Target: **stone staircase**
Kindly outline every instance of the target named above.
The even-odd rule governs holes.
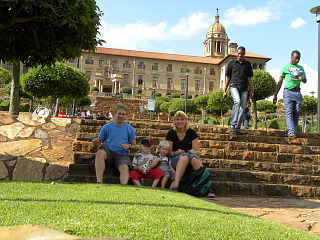
[[[212,181],[212,188],[217,195],[236,194],[241,194],[265,196],[304,197],[316,198],[320,197],[320,135],[308,133],[298,133],[298,138],[286,138],[283,131],[243,130],[247,135],[233,135],[227,127],[222,127],[209,125],[191,124],[192,128],[196,130],[199,136],[199,144],[201,152],[201,159],[210,172]],[[109,121],[82,120],[75,140],[73,144],[73,152],[74,164],[70,165],[68,174],[65,179],[66,181],[89,182],[95,182],[94,160],[95,150],[91,143],[91,139],[97,136],[100,128]],[[159,142],[165,138],[167,131],[171,128],[171,124],[166,122],[128,120],[128,123],[134,126],[138,143],[143,138],[150,138],[153,145],[153,154]],[[118,173],[113,170],[107,169],[105,182],[110,183],[118,183]]]

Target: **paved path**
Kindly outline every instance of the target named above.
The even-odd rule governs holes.
[[[320,200],[318,199],[283,198],[267,197],[238,196],[237,196],[227,196],[223,197],[216,197],[215,199],[203,198],[203,199],[213,203],[229,207],[259,217],[276,222],[285,226],[320,235]]]

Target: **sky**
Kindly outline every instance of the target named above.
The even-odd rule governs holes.
[[[230,0],[219,1],[213,0],[163,0],[159,1],[143,0],[123,0],[119,1],[101,0],[96,0],[97,5],[104,14],[101,19],[100,34],[99,38],[105,40],[104,47],[186,55],[197,56],[203,56],[204,48],[203,44],[209,27],[213,24],[218,9],[221,24],[225,27],[229,41],[245,47],[247,51],[272,58],[266,65],[266,70],[278,81],[281,67],[290,62],[291,51],[298,50],[302,53],[299,64],[303,66],[307,75],[307,84],[301,83],[301,90],[303,95],[313,95],[309,92],[315,92],[314,96],[317,97],[318,75],[318,27],[315,14],[310,13],[311,8],[318,6],[320,2],[312,0],[294,0],[260,1],[244,0],[240,1]],[[279,100],[283,95],[283,86],[278,95]]]

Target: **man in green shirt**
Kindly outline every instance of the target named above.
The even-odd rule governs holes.
[[[284,88],[283,99],[286,111],[286,115],[287,131],[285,136],[292,137],[296,137],[297,132],[296,129],[298,122],[300,112],[302,105],[302,95],[300,91],[300,82],[307,83],[306,76],[304,69],[301,65],[298,65],[301,55],[299,51],[295,50],[291,54],[291,59],[290,63],[284,66],[283,67],[280,72],[280,76],[279,81],[277,85],[276,90],[273,101],[275,105],[277,101],[277,95],[281,87],[284,79]]]

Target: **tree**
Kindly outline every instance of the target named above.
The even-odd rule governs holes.
[[[304,95],[303,98],[302,107],[300,111],[300,114],[303,115],[303,132],[306,132],[307,119],[307,115],[313,115],[317,114],[317,98],[316,98],[312,96]]]
[[[187,97],[187,99],[192,99],[192,95],[190,94],[188,94]],[[185,99],[185,94],[182,94],[180,97],[180,98]]]
[[[155,97],[161,97],[162,96],[160,92],[155,92]]]
[[[62,61],[65,59],[73,59],[80,56],[83,50],[94,51],[96,46],[105,41],[97,39],[101,13],[94,0],[85,0],[81,1],[67,0],[42,0],[20,1],[16,0],[14,1],[2,1],[0,8],[1,17],[0,26],[0,43],[1,41],[0,56],[1,60],[8,61],[13,63],[13,78],[12,83],[9,114],[14,115],[19,115],[19,89],[20,61],[28,66],[49,65],[57,61]]]
[[[164,101],[161,99],[156,98],[155,101],[155,105],[154,110],[158,116],[158,121],[159,119],[159,114],[161,111],[160,105],[161,107],[161,105]]]
[[[265,125],[267,131],[267,119],[266,117],[267,113],[275,113],[277,109],[277,106],[270,101],[264,100],[262,100],[257,102],[256,107],[257,111],[261,111],[265,112],[265,116],[264,114],[265,120]]]
[[[262,100],[271,96],[275,93],[276,87],[276,83],[274,79],[269,73],[262,70],[257,69],[253,69],[253,74],[252,81],[254,93],[254,96],[252,100],[253,104],[253,108],[254,114],[253,118],[254,122],[253,124],[255,129],[257,129],[257,109],[256,111],[257,105],[257,101]]]
[[[0,67],[0,84],[4,84],[5,85],[10,83],[12,79],[12,75],[9,71],[4,69]]]
[[[225,99],[223,99],[223,92],[225,92],[221,89],[220,89],[218,90],[217,90],[211,94],[208,100],[208,104],[206,110],[206,112],[215,116],[218,118],[220,115],[221,119],[221,124],[224,125],[223,116],[231,109],[233,104],[233,100],[230,94],[229,93]]]
[[[173,99],[176,98],[180,98],[180,95],[176,93],[173,93],[169,96]]]
[[[65,97],[77,98],[81,98],[88,95],[90,89],[88,80],[84,73],[79,70],[79,69],[71,67],[61,63],[57,63],[54,65],[49,67],[47,66],[45,67],[39,66],[30,70],[27,74],[24,74],[21,78],[21,84],[25,92],[29,94],[34,97],[39,98],[51,96],[51,110],[53,111],[54,106],[58,98]]]
[[[132,94],[132,89],[129,87],[125,86],[120,88],[120,93]]]
[[[171,103],[169,109],[169,113],[172,117],[177,111],[184,111],[185,109],[185,99],[177,98],[174,99],[169,102]],[[187,99],[187,111],[188,113],[192,113],[195,112],[195,106],[194,101],[189,99],[188,101]]]
[[[19,96],[22,98],[29,99],[30,101],[30,105],[29,112],[32,112],[33,108],[33,103],[34,97],[24,91],[25,90],[21,87],[21,83],[20,81],[19,90]],[[11,95],[11,86],[12,82],[8,82],[10,83],[6,85],[4,89],[4,92],[8,94],[9,95]]]
[[[207,105],[207,104],[209,97],[208,95],[200,95],[195,98],[194,103],[201,108],[202,114],[202,124],[204,124],[205,114],[205,108]]]
[[[165,112],[168,113],[168,123],[170,119],[169,110],[170,104],[171,106],[170,102],[163,102],[160,106],[160,108],[161,112]]]

